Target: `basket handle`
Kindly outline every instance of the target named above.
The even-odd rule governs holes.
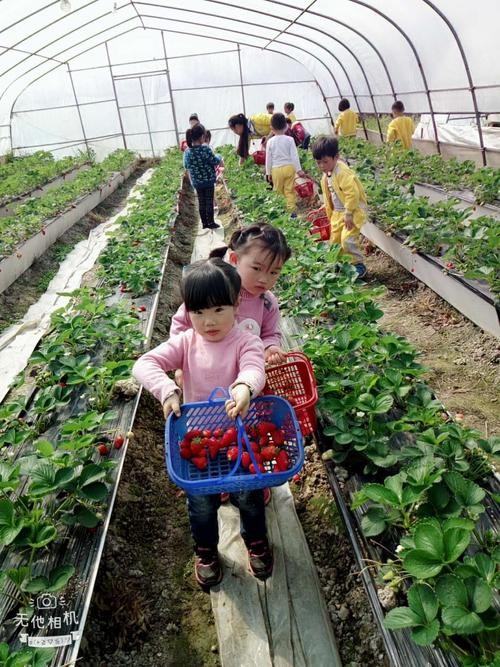
[[[249,453],[250,457],[255,468],[255,473],[258,477],[262,477],[266,473],[262,473],[259,468],[259,465],[255,457],[255,454],[252,449],[250,445],[249,439],[244,426],[242,419],[238,416],[236,419],[237,428],[238,450],[238,465],[241,458],[243,451],[243,443],[246,443],[246,448]]]

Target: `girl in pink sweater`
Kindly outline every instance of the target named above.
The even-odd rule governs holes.
[[[251,396],[259,393],[265,385],[264,346],[259,337],[236,326],[236,314],[240,299],[241,279],[234,267],[219,258],[213,258],[193,264],[183,281],[182,289],[185,309],[193,327],[179,333],[141,357],[135,364],[133,370],[134,377],[162,403],[165,419],[173,412],[180,417],[180,389],[165,373],[182,368],[184,402],[205,401],[216,386],[228,387],[231,395],[225,405],[228,417],[245,416],[248,410]],[[222,578],[222,571],[217,551],[218,531],[217,512],[221,502],[220,494],[194,496],[188,495],[188,510],[195,547],[195,577],[203,588],[218,584]],[[254,575],[266,579],[272,572],[273,559],[267,538],[262,490],[230,494],[231,502],[240,509],[243,538],[248,548],[250,567]]]
[[[242,288],[240,294],[241,301],[236,318],[239,328],[255,334],[261,338],[265,349],[265,361],[270,364],[286,362],[286,356],[281,347],[281,334],[279,328],[279,306],[276,298],[271,291],[279,278],[283,265],[292,255],[282,231],[266,223],[257,223],[233,232],[228,245],[212,251],[211,256],[225,257],[228,262],[236,267],[241,279]],[[192,323],[183,303],[172,319],[170,331],[170,335],[175,335],[192,327]]]

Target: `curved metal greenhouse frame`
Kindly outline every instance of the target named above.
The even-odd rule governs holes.
[[[162,59],[169,90],[169,102],[148,102],[142,90],[147,133],[153,153],[152,133],[173,132],[178,139],[180,110],[175,103],[181,92],[197,88],[195,76],[190,87],[176,88],[171,84],[169,64],[179,55],[167,52],[165,36],[194,44],[191,52],[181,57],[198,57],[196,45],[211,41],[221,49],[205,48],[206,60],[236,44],[240,81],[216,86],[227,89],[240,85],[243,108],[248,85],[264,87],[316,82],[322,105],[310,119],[331,118],[339,97],[352,98],[363,119],[372,114],[377,120],[379,138],[383,140],[379,117],[395,99],[402,98],[409,113],[430,115],[437,152],[441,150],[436,117],[440,114],[462,115],[474,119],[483,164],[487,164],[487,150],[481,120],[485,114],[500,112],[500,85],[488,63],[497,61],[493,54],[499,52],[494,27],[500,19],[500,8],[494,0],[482,0],[479,10],[488,19],[481,28],[481,41],[465,4],[444,0],[414,0],[403,5],[395,0],[302,0],[291,2],[279,0],[256,0],[240,7],[223,0],[185,0],[179,8],[174,3],[122,0],[53,0],[34,9],[30,0],[3,0],[0,28],[0,153],[43,146],[66,147],[121,135],[125,146],[132,133],[124,128],[118,99],[116,70],[138,62],[132,55],[127,63],[113,61],[113,46],[125,38],[133,46],[142,33],[160,34],[164,52],[142,60],[136,73],[141,90],[146,73],[141,68]],[[53,142],[39,127],[39,143],[14,145],[12,129],[22,114],[67,109],[76,110],[81,137]],[[41,79],[48,83],[56,70],[65,71],[64,86],[73,92],[71,102],[19,109],[19,103]],[[115,99],[81,101],[75,79],[75,72],[108,71]],[[112,101],[116,106],[120,129],[112,135],[89,133],[84,116],[92,106]],[[275,57],[277,75],[272,83],[263,76],[261,81],[248,83],[243,60],[248,52],[255,61],[265,52]],[[171,104],[173,120],[167,130],[155,130],[150,127],[148,109],[156,104]],[[296,64],[298,74],[294,81],[288,73],[281,78],[284,57]],[[89,67],[77,66],[83,57],[91,57]],[[201,84],[199,91],[213,87]],[[123,109],[141,105],[121,105]],[[215,124],[224,127],[225,119]],[[246,112],[259,111],[249,107]]]

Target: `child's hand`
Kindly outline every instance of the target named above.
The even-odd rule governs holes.
[[[179,393],[176,390],[171,396],[167,397],[163,404],[163,411],[164,417],[166,420],[172,411],[178,417],[182,416],[181,415]]]
[[[346,230],[350,231],[355,228],[354,227],[353,216],[352,214],[347,214],[347,212],[344,216],[344,225]]]
[[[250,401],[250,388],[245,384],[238,384],[230,389],[232,398],[227,400],[225,404],[226,412],[230,419],[235,419],[238,415],[244,418],[248,412]]]
[[[306,173],[302,170],[301,170],[297,172],[297,175],[300,177],[306,178],[304,177],[306,177]]]
[[[286,353],[282,349],[275,345],[272,345],[265,349],[265,360],[266,364],[274,365],[275,364],[286,363],[287,359]]]

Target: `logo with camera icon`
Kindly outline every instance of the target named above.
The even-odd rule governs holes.
[[[57,605],[57,599],[55,596],[48,593],[40,594],[36,599],[36,605],[37,609],[42,610],[56,609]]]

